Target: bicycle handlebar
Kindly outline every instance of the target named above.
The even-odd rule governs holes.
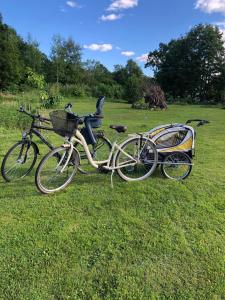
[[[73,105],[71,103],[67,103],[69,104],[66,104],[64,108],[65,108],[66,111],[67,109],[71,110]]]
[[[48,118],[43,117],[39,114],[35,115],[36,114],[32,114],[28,112],[21,106],[20,107],[18,111],[27,115],[34,119],[38,119],[42,122],[45,122],[48,123],[52,121]]]
[[[191,120],[187,120],[186,124],[189,124],[193,122],[198,122],[197,127],[202,126],[206,124],[207,124],[211,123],[207,120],[197,119],[193,119]]]

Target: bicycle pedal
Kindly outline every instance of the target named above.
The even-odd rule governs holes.
[[[104,163],[102,166],[101,164],[98,168],[98,171],[101,173],[105,173],[105,174],[109,173],[109,170],[104,168],[106,166]]]

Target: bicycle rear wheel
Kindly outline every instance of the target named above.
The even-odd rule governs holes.
[[[36,171],[35,178],[35,182],[38,189],[41,193],[48,194],[53,193],[64,189],[72,180],[77,171],[79,164],[79,155],[74,149],[69,162],[66,166],[64,170],[63,169],[67,161],[70,151],[70,147],[69,149],[64,147],[60,147],[55,149],[54,149],[47,154],[41,161]]]
[[[26,176],[30,173],[34,166],[36,162],[37,158],[37,148],[33,142],[27,141],[22,141],[18,142],[9,149],[3,160],[1,167],[1,173],[6,182],[15,181],[22,178]]]
[[[138,181],[143,180],[150,176],[154,171],[157,165],[158,159],[158,154],[155,146],[149,139],[141,137],[137,137],[130,139],[123,144],[122,143],[121,149],[117,152],[115,160],[115,166],[117,170],[118,175],[123,179],[127,181]]]

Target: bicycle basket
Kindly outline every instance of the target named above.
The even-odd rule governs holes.
[[[79,118],[77,117],[73,114],[65,111],[59,110],[58,111],[54,111],[49,114],[52,124],[54,132],[63,137],[72,137],[78,127],[79,122]]]

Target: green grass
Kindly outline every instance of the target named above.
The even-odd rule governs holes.
[[[176,182],[164,179],[158,171],[150,178],[144,182],[126,183],[114,176],[114,190],[110,186],[110,175],[101,174],[85,175],[78,175],[65,191],[51,196],[41,196],[34,185],[34,171],[30,176],[19,182],[6,184],[0,178],[0,299],[150,299],[225,299],[225,192],[225,145],[224,135],[225,111],[218,108],[209,108],[197,106],[170,106],[168,111],[156,112],[131,110],[127,104],[106,102],[104,112],[105,118],[103,127],[109,137],[113,136],[108,126],[111,122],[127,125],[130,132],[145,131],[159,124],[174,122],[183,122],[191,118],[203,118],[212,121],[209,125],[198,128],[197,132],[195,165],[189,178],[183,182]],[[16,129],[5,129],[4,124],[4,115],[1,115],[0,140],[1,138],[0,161],[8,148],[20,138],[20,131]],[[78,99],[74,104],[74,110],[80,113],[94,112],[95,101]],[[49,134],[49,138],[59,145],[61,140]],[[48,150],[39,144],[42,156]]]

